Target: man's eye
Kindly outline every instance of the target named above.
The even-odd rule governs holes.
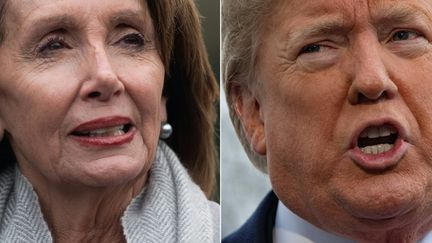
[[[140,47],[144,46],[145,42],[144,36],[142,34],[136,33],[132,33],[134,34],[128,34],[123,37],[119,42],[126,45],[132,45],[130,46]]]
[[[302,48],[299,54],[299,55],[304,54],[318,52],[320,52],[321,48],[321,45],[315,44],[311,44],[309,45],[308,45]]]
[[[406,30],[402,31],[398,31],[392,36],[391,40],[394,41],[402,41],[411,40],[415,39],[420,36],[419,34],[413,31],[409,31]]]

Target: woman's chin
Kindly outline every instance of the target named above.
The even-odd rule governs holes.
[[[139,159],[124,155],[117,155],[98,159],[84,163],[78,166],[79,167],[77,173],[73,175],[69,175],[69,179],[74,180],[76,184],[81,184],[92,187],[105,187],[116,186],[126,184],[143,176],[150,166],[149,162],[144,159]]]

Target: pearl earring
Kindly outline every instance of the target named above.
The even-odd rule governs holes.
[[[161,126],[160,132],[160,136],[158,136],[162,139],[166,139],[170,137],[173,131],[173,130],[172,126],[168,123],[163,123]]]

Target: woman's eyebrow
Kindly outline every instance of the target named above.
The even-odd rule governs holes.
[[[60,29],[60,28],[67,29],[76,29],[84,27],[83,19],[79,19],[72,15],[66,13],[48,16],[47,17],[42,17],[31,20],[32,26],[30,32],[34,33],[38,33],[45,30]],[[116,11],[111,14],[109,18],[105,21],[108,26],[114,26],[123,23],[134,25],[134,27],[138,27],[143,28],[145,23],[143,9],[142,11],[124,10]]]
[[[36,17],[26,22],[31,23],[31,26],[24,26],[21,28],[26,30],[23,35],[23,53],[25,54],[31,51],[29,48],[35,45],[44,35],[57,30],[74,30],[78,29],[83,26],[83,21],[76,18],[68,14],[61,14],[57,15],[45,16],[40,17]],[[23,30],[18,29],[19,32]]]
[[[31,31],[29,32],[39,32],[45,30],[49,30],[61,28],[68,29],[75,29],[80,27],[80,21],[72,16],[67,14],[62,14],[58,15],[54,15],[46,17],[42,17],[38,19],[34,20],[31,21],[32,25]]]
[[[137,28],[144,28],[145,22],[145,15],[144,10],[137,11],[131,10],[123,10],[119,11],[116,11],[109,20],[108,23],[109,26],[115,26],[121,24],[128,24],[133,26]]]

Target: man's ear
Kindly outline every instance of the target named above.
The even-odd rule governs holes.
[[[261,155],[266,155],[266,145],[264,124],[263,119],[261,107],[259,102],[256,96],[248,89],[238,86],[234,86],[231,91],[231,95],[232,101],[234,105],[235,111],[240,120],[241,124],[247,140],[251,145],[252,149],[257,153]]]

